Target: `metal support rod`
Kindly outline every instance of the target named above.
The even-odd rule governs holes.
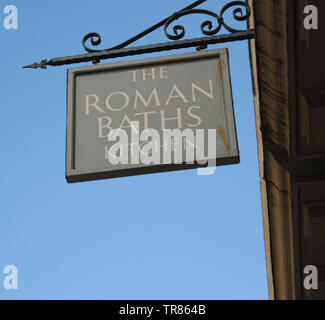
[[[245,40],[254,38],[255,34],[255,30],[249,30],[247,31],[234,33],[225,35],[196,38],[188,40],[182,40],[151,45],[117,49],[106,51],[102,51],[86,54],[55,58],[48,61],[44,60],[41,62],[26,66],[23,68],[31,68],[35,69],[40,68],[46,69],[47,66],[59,66],[77,63],[88,62],[96,60],[102,60],[112,58],[122,57],[135,55],[149,53],[165,51],[191,47],[204,48],[208,45],[220,43],[231,42]]]
[[[35,69],[40,68],[45,69],[49,66],[61,66],[75,63],[90,62],[96,64],[105,59],[136,55],[184,48],[195,47],[199,50],[206,49],[208,45],[213,44],[229,42],[252,39],[255,35],[254,30],[240,30],[232,28],[226,21],[225,14],[229,9],[233,9],[233,19],[239,21],[247,21],[251,14],[251,8],[246,1],[232,1],[223,6],[219,14],[208,10],[198,9],[193,9],[208,0],[198,0],[185,8],[175,13],[126,41],[114,47],[103,50],[98,50],[88,47],[85,43],[89,40],[93,46],[97,46],[101,44],[101,36],[97,33],[89,33],[83,38],[82,43],[83,47],[89,53],[85,54],[55,58],[48,61],[45,59],[40,62],[25,66],[22,68],[31,68]],[[169,33],[167,29],[173,23],[180,18],[191,14],[198,14],[207,16],[211,19],[204,21],[201,25],[201,31],[206,37],[187,40],[181,40],[185,35],[185,27],[179,23],[172,28],[173,33]],[[164,25],[164,32],[167,38],[174,41],[172,42],[126,48],[125,47],[156,30]],[[230,34],[217,35],[223,27]]]
[[[170,16],[151,27],[142,32],[126,41],[114,47],[110,48],[110,50],[115,49],[120,49],[125,47],[140,39],[150,33],[161,27],[166,24],[166,23],[170,18]],[[207,1],[208,0],[199,0],[181,10],[182,11],[189,10],[194,8]]]

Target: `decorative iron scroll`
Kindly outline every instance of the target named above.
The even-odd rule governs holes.
[[[237,21],[247,21],[251,14],[251,9],[247,2],[243,1],[232,1],[224,6],[221,10],[219,15],[211,11],[202,9],[190,9],[186,8],[180,11],[175,13],[170,17],[162,21],[162,23],[157,28],[154,26],[150,32],[145,32],[117,46],[108,49],[98,50],[91,48],[86,45],[87,41],[90,40],[91,45],[95,47],[100,45],[102,41],[100,34],[92,32],[83,37],[82,44],[85,50],[90,53],[104,51],[108,51],[116,49],[121,49],[141,38],[161,26],[164,25],[164,32],[167,38],[171,40],[181,40],[185,35],[185,27],[181,25],[177,25],[173,27],[174,34],[170,34],[167,30],[170,25],[181,17],[194,14],[200,14],[207,15],[214,18],[216,20],[217,26],[213,28],[214,23],[210,20],[204,21],[201,25],[201,31],[203,35],[208,36],[216,35],[223,28],[231,33],[242,32],[247,30],[240,30],[232,28],[225,22],[224,15],[229,9],[233,8],[233,18]],[[199,1],[201,3],[207,0]],[[195,7],[198,3],[194,3]]]
[[[242,1],[233,1],[223,7],[219,15],[211,11],[199,9],[194,9],[182,11],[174,14],[166,23],[164,27],[164,31],[166,36],[171,40],[178,40],[182,39],[185,35],[185,28],[181,25],[177,25],[173,27],[174,35],[169,34],[167,31],[168,27],[175,21],[184,16],[194,14],[201,14],[208,15],[212,17],[217,21],[218,25],[213,29],[213,22],[210,20],[204,21],[201,25],[201,31],[203,35],[210,36],[215,35],[224,27],[228,31],[232,33],[246,31],[232,28],[226,23],[224,19],[224,15],[229,8],[236,6],[241,6],[245,8],[245,15],[241,7],[233,8],[233,16],[235,20],[240,21],[244,21],[249,19],[251,12],[250,6],[246,2]]]
[[[232,9],[233,18],[237,21],[248,21],[251,14],[251,9],[246,1],[234,1],[230,2],[223,7],[219,14],[205,9],[193,9],[208,0],[198,0],[177,12],[140,33],[128,40],[114,47],[103,50],[99,50],[91,48],[86,44],[90,42],[91,46],[98,47],[102,41],[100,34],[94,32],[90,33],[83,37],[82,42],[83,47],[87,53],[78,55],[54,58],[49,60],[46,59],[23,67],[36,69],[39,68],[45,69],[49,66],[59,66],[77,63],[90,62],[96,64],[105,59],[129,56],[157,52],[186,48],[195,47],[199,50],[206,49],[208,45],[213,44],[222,43],[252,39],[255,37],[255,31],[251,29],[249,30],[239,30],[229,26],[225,19],[225,13]],[[201,25],[201,31],[204,37],[185,40],[181,40],[185,35],[185,26],[178,24],[172,27],[174,22],[183,17],[191,14],[200,14],[214,18],[204,21]],[[161,27],[163,27],[165,35],[168,39],[173,40],[168,42],[136,47],[127,47],[131,44]],[[217,35],[224,28],[228,33]],[[168,32],[168,27],[172,28],[173,33]]]
[[[118,45],[108,49],[104,50],[98,50],[90,48],[86,46],[86,42],[90,39],[92,46],[96,46],[100,45],[102,41],[101,38],[100,34],[94,32],[90,33],[83,37],[82,44],[85,50],[90,53],[120,49],[124,48],[134,42],[140,39],[150,33],[161,27],[168,21],[170,17],[168,17],[149,28],[139,34],[124,42]],[[181,10],[180,11],[180,12],[188,10],[190,10],[207,1],[208,0],[198,0]]]

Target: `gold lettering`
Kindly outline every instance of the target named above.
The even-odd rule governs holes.
[[[123,92],[112,92],[106,99],[106,104],[107,108],[113,111],[120,111],[124,109],[128,106],[129,102],[129,98],[127,94]],[[112,96],[116,96],[114,95],[122,95],[124,97],[125,101],[124,105],[118,108],[112,108],[112,106],[110,104],[110,100]]]
[[[166,103],[165,104],[165,105],[169,105],[170,100],[173,98],[181,98],[185,104],[186,103],[188,102],[188,101],[183,94],[176,85],[174,85],[169,97]],[[174,92],[176,92],[176,95],[174,95]]]
[[[213,94],[212,80],[209,80],[210,90],[210,92],[208,92],[203,89],[194,83],[192,81],[192,96],[193,102],[196,102],[195,90],[199,91],[200,92],[208,97],[213,100],[214,99]]]
[[[171,118],[166,118],[165,115],[165,111],[160,111],[161,113],[161,126],[162,130],[165,129],[166,129],[165,124],[166,121],[175,120],[179,121],[178,122],[178,127],[179,129],[182,128],[182,120],[181,113],[182,109],[181,108],[177,108],[177,117]]]
[[[155,81],[155,69],[153,68],[149,69],[152,71],[150,72],[146,72],[146,70],[144,69],[142,70],[143,76],[143,81],[147,80],[146,79],[146,76],[151,76],[153,81],[154,79]]]
[[[108,160],[109,158],[109,149],[106,145],[105,147],[105,160]]]
[[[132,125],[131,121],[127,115],[126,113],[125,116],[124,116],[122,121],[119,127],[120,129],[129,128],[133,128],[131,129],[135,132],[138,132],[138,130]],[[128,125],[124,125],[125,120],[127,123],[128,121]]]
[[[137,109],[138,101],[138,99],[140,99],[146,108],[149,104],[153,97],[155,100],[156,107],[157,106],[161,106],[158,95],[157,90],[157,88],[154,88],[148,100],[146,101],[139,91],[136,88],[136,93],[135,97],[134,108]]]
[[[89,107],[93,107],[97,109],[99,112],[104,113],[106,112],[103,110],[98,106],[99,98],[98,96],[94,94],[84,96],[86,97],[86,105],[85,114],[88,115],[89,115],[90,111],[89,112]],[[90,97],[94,97],[95,98],[95,102],[90,103]]]
[[[148,115],[151,114],[155,114],[158,112],[154,111],[152,111],[150,112],[137,113],[135,114],[136,116],[140,115],[138,116],[143,115],[144,117],[144,129],[148,129]]]
[[[196,136],[194,136],[194,141],[188,140],[187,137],[183,137],[183,145],[184,150],[187,150],[187,145],[188,145],[192,148],[196,149]]]
[[[142,71],[140,70],[131,70],[133,71],[128,71],[128,72],[133,74],[133,82],[134,82],[138,81],[136,80],[137,79],[136,74],[136,73]]]
[[[198,116],[192,113],[193,108],[194,109],[198,109],[199,111],[201,107],[197,106],[193,106],[189,108],[187,114],[188,112],[188,115],[192,118],[193,118],[197,120],[197,122],[193,124],[188,124],[189,127],[195,127],[199,126],[202,122],[202,119]]]
[[[160,67],[160,79],[166,79],[168,78],[167,74],[168,70],[168,67],[166,66],[162,66],[164,67]]]
[[[98,134],[98,138],[101,138],[108,137],[109,134],[112,129],[110,126],[112,122],[112,119],[109,117],[99,117],[98,120],[98,127],[99,131]],[[107,134],[103,134],[103,130],[104,128],[109,129],[108,133]],[[108,123],[104,124],[104,122],[105,121]]]

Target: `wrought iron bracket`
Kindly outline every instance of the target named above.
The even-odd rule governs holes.
[[[100,45],[102,41],[101,37],[98,33],[92,32],[83,37],[82,44],[87,54],[82,54],[56,58],[49,60],[45,59],[40,62],[25,66],[22,68],[31,68],[35,69],[40,68],[45,69],[49,66],[59,66],[77,63],[90,62],[97,64],[106,59],[143,54],[185,48],[194,47],[198,50],[206,49],[208,45],[229,42],[251,39],[255,37],[255,30],[240,30],[230,27],[224,16],[227,11],[232,8],[233,18],[238,21],[248,21],[251,14],[251,9],[246,1],[233,1],[228,3],[221,9],[220,14],[204,9],[193,9],[208,0],[198,0],[185,8],[177,12],[128,40],[116,46],[103,50],[94,49],[87,46],[88,39],[94,48]],[[172,34],[168,30],[173,23],[182,17],[194,14],[208,15],[210,19],[205,21],[201,24],[201,32],[205,37],[183,40],[186,33],[184,26],[179,24],[172,27]],[[132,47],[126,47],[144,37],[164,25],[164,32],[166,37],[173,41],[151,45]],[[226,30],[230,33],[218,35],[222,29]],[[216,21],[211,21],[211,17]]]

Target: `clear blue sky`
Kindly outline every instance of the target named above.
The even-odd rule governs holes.
[[[1,0],[0,5],[1,70],[0,77],[1,107],[0,128],[1,152],[0,209],[0,299],[268,299],[267,288],[254,111],[247,41],[229,44],[232,82],[241,161],[239,165],[218,167],[214,176],[198,176],[196,170],[148,175],[68,185],[65,179],[66,66],[45,70],[25,70],[21,66],[48,58],[83,53],[81,39],[86,33],[94,31],[101,33],[103,40],[102,49],[121,42],[189,4],[189,0],[161,1],[152,0],[82,1]],[[6,4],[17,5],[19,14],[19,29],[9,31],[2,28],[3,9]],[[3,287],[3,268],[10,264],[17,265],[19,273],[19,291],[6,291]],[[184,20],[190,37],[200,37],[199,27],[203,18],[189,17]],[[167,41],[161,29],[136,44],[140,45]],[[200,8],[221,9],[223,1],[209,0]],[[191,52],[194,48],[175,52],[160,53],[155,56]],[[153,56],[147,55],[121,59],[126,60]],[[210,49],[226,47],[214,45]]]

